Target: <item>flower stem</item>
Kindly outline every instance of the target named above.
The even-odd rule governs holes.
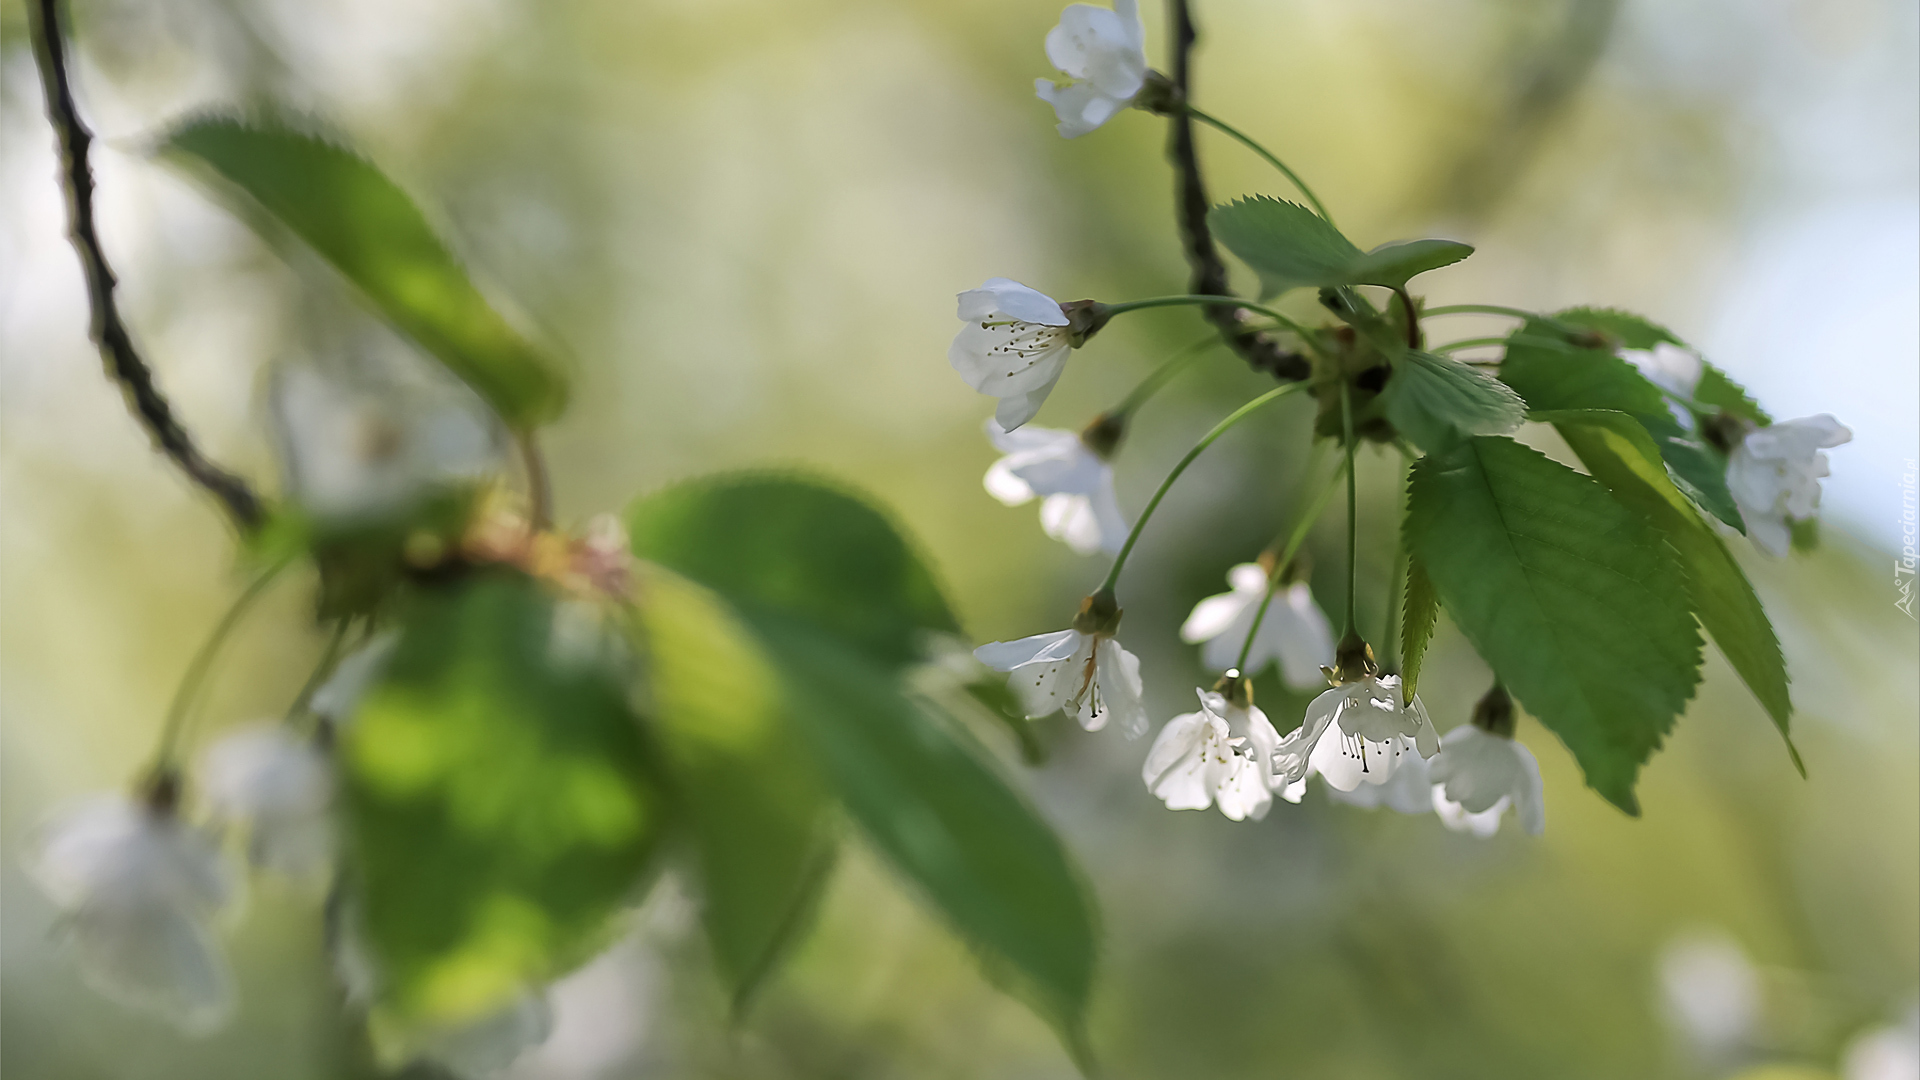
[[[1207,124],[1227,135],[1253,151],[1286,176],[1308,201],[1321,218],[1330,224],[1334,221],[1321,202],[1308,185],[1290,168],[1276,156],[1248,136],[1221,120],[1190,105],[1184,105],[1184,111],[1192,118]]]
[[[1186,363],[1204,353],[1208,347],[1222,344],[1217,336],[1210,334],[1181,350],[1150,373],[1112,409],[1108,411],[1106,415],[1123,421],[1161,389],[1179,372]]]
[[[1279,580],[1295,556],[1310,530],[1322,514],[1346,466],[1344,461],[1339,463],[1318,496],[1312,502],[1298,520],[1269,572],[1266,592],[1258,607],[1233,668],[1244,675],[1251,647],[1271,603]]]
[[[337,621],[320,658],[288,708],[284,721],[290,724],[309,712],[313,696],[335,669],[345,644],[352,622],[351,617],[342,617]]]
[[[1426,308],[1424,315],[1481,314],[1503,315],[1526,320],[1542,319],[1552,321],[1542,314],[1521,309],[1498,305],[1468,304],[1458,304]]]
[[[1355,633],[1355,614],[1357,590],[1357,539],[1357,489],[1354,465],[1356,442],[1354,435],[1349,385],[1344,379],[1341,383],[1341,403],[1342,425],[1346,456],[1346,472],[1348,503],[1348,575],[1344,637],[1352,637]]]
[[[1233,296],[1192,294],[1178,294],[1130,301],[1105,306],[1104,313],[1108,317],[1132,311],[1158,307],[1195,305],[1204,306],[1231,306],[1243,308],[1272,318],[1283,327],[1300,337],[1311,348],[1315,347],[1312,332],[1293,319],[1271,308]]]
[[[536,531],[552,527],[552,495],[549,473],[533,432],[529,430],[519,433],[516,438],[522,457],[527,479],[532,525]]]
[[[1462,349],[1504,345],[1508,344],[1511,339],[1507,337],[1480,337],[1461,340],[1447,343],[1433,347],[1430,351],[1442,355]]]
[[[1290,393],[1303,389],[1306,383],[1291,383],[1269,391],[1243,405],[1214,426],[1173,468],[1150,499],[1132,528],[1098,592],[1111,592],[1142,531],[1173,484],[1201,453],[1223,434],[1264,406]]]
[[[156,751],[153,773],[159,775],[170,773],[178,766],[177,755],[192,705],[222,647],[243,616],[291,561],[282,559],[265,569],[240,595],[228,609],[192,659],[170,703]]]

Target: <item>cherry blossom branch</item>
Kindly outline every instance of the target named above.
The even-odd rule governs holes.
[[[1168,154],[1176,175],[1176,218],[1190,271],[1190,292],[1214,296],[1230,295],[1227,271],[1205,221],[1209,205],[1197,158],[1192,116],[1185,107],[1167,111],[1170,128]],[[1303,355],[1283,348],[1273,336],[1248,324],[1254,312],[1240,306],[1209,307],[1205,315],[1217,328],[1226,344],[1252,367],[1287,382],[1309,379],[1312,367]],[[1172,95],[1183,104],[1190,98],[1191,52],[1197,37],[1187,0],[1172,0],[1169,4]]]
[[[252,533],[265,518],[260,500],[245,480],[208,459],[178,420],[136,349],[118,311],[114,293],[116,279],[106,259],[96,231],[92,197],[94,185],[88,154],[93,135],[79,116],[70,88],[64,44],[58,24],[57,0],[32,0],[27,4],[36,61],[45,94],[49,121],[55,130],[61,154],[60,180],[67,206],[68,234],[79,258],[86,282],[91,315],[89,336],[99,350],[110,378],[119,384],[136,419],[145,428],[155,444],[194,483],[217,499],[240,532]]]

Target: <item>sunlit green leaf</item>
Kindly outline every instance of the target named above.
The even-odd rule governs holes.
[[[1254,196],[1213,208],[1208,215],[1209,228],[1229,250],[1252,267],[1261,278],[1263,297],[1271,297],[1296,287],[1332,287],[1367,284],[1398,288],[1418,274],[1462,260],[1474,251],[1470,246],[1452,241],[1432,239],[1392,242],[1364,253],[1332,225],[1303,206],[1263,196]]]
[[[1436,627],[1440,601],[1420,560],[1410,556],[1403,607],[1404,642],[1400,673],[1403,684],[1403,696],[1410,700],[1415,694],[1425,655]]]
[[[1022,996],[1058,1028],[1071,1053],[1086,1059],[1084,1023],[1097,952],[1093,905],[1060,842],[1036,812],[1011,789],[965,732],[902,695],[892,674],[858,651],[802,623],[767,614],[756,622],[787,679],[792,708],[847,809],[885,856],[916,884],[982,958],[990,974]]]
[[[1500,368],[1500,378],[1522,396],[1532,411],[1603,410],[1622,412],[1637,418],[1661,450],[1661,457],[1688,495],[1729,526],[1744,532],[1744,525],[1725,480],[1726,456],[1680,426],[1664,393],[1631,364],[1612,352],[1616,344],[1645,348],[1675,339],[1664,329],[1622,312],[1574,309],[1525,324],[1513,333]],[[1606,338],[1578,342],[1567,338],[1568,331],[1595,331]]]
[[[769,473],[735,473],[691,481],[640,500],[628,514],[634,552],[716,590],[747,612],[770,611],[802,617],[858,646],[883,663],[898,665],[920,658],[926,631],[959,632],[932,573],[886,517],[864,500],[817,478]]]
[[[618,637],[601,632],[582,609],[559,605],[528,577],[497,571],[417,595],[408,609],[396,651],[341,737],[350,858],[349,871],[387,1010],[422,1020],[470,1020],[567,971],[607,942],[615,913],[633,896],[662,827],[662,805],[628,696]]]
[[[1595,411],[1545,414],[1538,418],[1552,423],[1592,474],[1624,504],[1646,517],[1679,554],[1691,602],[1697,617],[1780,730],[1796,765],[1805,773],[1789,734],[1791,711],[1787,671],[1776,635],[1753,588],[1722,542],[1669,480],[1652,440],[1632,418],[1620,413]]]
[[[1417,446],[1429,452],[1437,452],[1473,435],[1502,435],[1519,428],[1527,408],[1519,395],[1500,381],[1456,360],[1412,350],[1403,353],[1393,364],[1393,373],[1378,398],[1388,420]]]
[[[378,312],[480,393],[510,426],[524,429],[557,417],[566,401],[566,382],[559,368],[511,327],[485,299],[409,197],[374,165],[345,148],[282,126],[258,126],[231,119],[198,119],[172,132],[161,152],[217,175],[320,254],[358,288]],[[242,215],[258,225],[257,212]]]
[[[1702,645],[1688,603],[1684,576],[1663,536],[1596,482],[1510,439],[1481,437],[1420,461],[1413,469],[1407,530],[1413,548],[1455,624],[1525,708],[1559,736],[1580,762],[1588,784],[1628,813],[1638,813],[1633,787],[1639,768],[1656,749],[1696,686]]]
[[[696,849],[703,898],[702,917],[718,965],[741,1009],[809,923],[835,849],[828,818],[830,801],[806,743],[791,722],[780,677],[757,640],[720,597],[657,566],[643,571],[639,620],[651,691],[650,717],[674,778],[673,789]]]

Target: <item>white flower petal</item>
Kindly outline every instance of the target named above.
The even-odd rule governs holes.
[[[1098,718],[1098,724],[1104,724],[1109,715],[1127,738],[1136,738],[1146,732],[1149,722],[1142,699],[1143,690],[1138,659],[1112,638],[1100,638],[1096,647],[1096,680],[1100,703],[1107,715]]]
[[[1221,636],[1249,606],[1250,599],[1237,591],[1207,597],[1197,604],[1179,630],[1181,640],[1190,644],[1204,642]]]
[[[1002,458],[992,464],[983,479],[983,485],[989,494],[1006,506],[1019,506],[1036,498],[1036,492],[1008,466],[1008,459]]]
[[[1068,629],[1038,635],[1007,642],[991,642],[976,648],[973,653],[976,659],[995,671],[1010,672],[1025,665],[1056,662],[1072,657],[1085,637],[1077,631]]]

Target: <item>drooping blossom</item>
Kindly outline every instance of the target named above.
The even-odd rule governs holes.
[[[1153,742],[1143,764],[1142,776],[1148,790],[1172,809],[1203,810],[1216,805],[1229,820],[1263,819],[1273,800],[1271,760],[1279,735],[1258,707],[1232,707],[1222,694],[1199,690],[1200,710],[1170,719]]]
[[[1845,444],[1853,438],[1850,430],[1825,413],[1815,416],[1780,422],[1749,431],[1730,451],[1726,481],[1750,537],[1758,548],[1777,556],[1787,555],[1791,544],[1791,522],[1808,520],[1816,514],[1820,497],[1819,480],[1829,475],[1828,457],[1822,450]]]
[[[1063,9],[1060,23],[1050,30],[1044,44],[1049,61],[1068,78],[1064,82],[1036,79],[1036,94],[1055,109],[1059,134],[1069,139],[1094,131],[1131,104],[1145,86],[1149,71],[1144,45],[1144,29],[1136,0],[1115,0],[1112,10],[1078,2]]]
[[[1041,497],[1040,519],[1046,535],[1066,543],[1076,554],[1118,554],[1130,527],[1118,508],[1112,465],[1087,445],[1080,435],[1070,431],[1031,427],[1009,432],[995,420],[987,421],[987,434],[994,445],[1006,455],[994,462],[983,479],[986,490],[1006,506],[1018,506]]]
[[[331,763],[309,740],[296,737],[284,724],[271,721],[248,725],[224,735],[204,752],[197,777],[215,821],[246,829],[249,861],[257,867],[300,882],[320,879],[331,864],[334,839],[330,810],[335,787]]]
[[[1482,837],[1494,835],[1506,810],[1512,807],[1522,828],[1536,836],[1544,830],[1544,794],[1538,764],[1528,749],[1511,737],[1486,730],[1475,724],[1464,724],[1445,734],[1440,752],[1427,765],[1432,784],[1432,805],[1448,828]]]
[[[1255,675],[1271,663],[1278,663],[1284,683],[1298,691],[1325,684],[1321,668],[1335,660],[1334,641],[1328,620],[1313,599],[1308,585],[1302,580],[1276,588],[1241,669],[1244,675]],[[1182,641],[1203,644],[1202,661],[1210,670],[1223,671],[1233,666],[1268,589],[1268,573],[1254,562],[1233,566],[1228,573],[1229,592],[1204,598],[1196,605],[1179,631]]]
[[[1087,731],[1098,731],[1113,720],[1130,739],[1144,733],[1148,725],[1137,658],[1106,633],[1069,629],[1006,642],[993,642],[976,648],[974,656],[993,670],[1009,673],[1009,684],[1024,704],[1030,719],[1063,710]]]
[[[1365,675],[1324,691],[1309,704],[1303,725],[1282,739],[1276,754],[1276,769],[1289,783],[1306,778],[1310,769],[1339,791],[1351,791],[1362,783],[1385,784],[1409,753],[1429,758],[1439,750],[1439,739],[1418,697],[1403,703],[1398,676]]]
[[[1003,430],[1014,431],[1032,419],[1060,377],[1074,344],[1071,318],[1061,304],[1042,293],[1005,278],[991,278],[979,288],[958,294],[958,316],[964,324],[949,347],[950,364],[974,390],[1000,399],[995,416]]]

